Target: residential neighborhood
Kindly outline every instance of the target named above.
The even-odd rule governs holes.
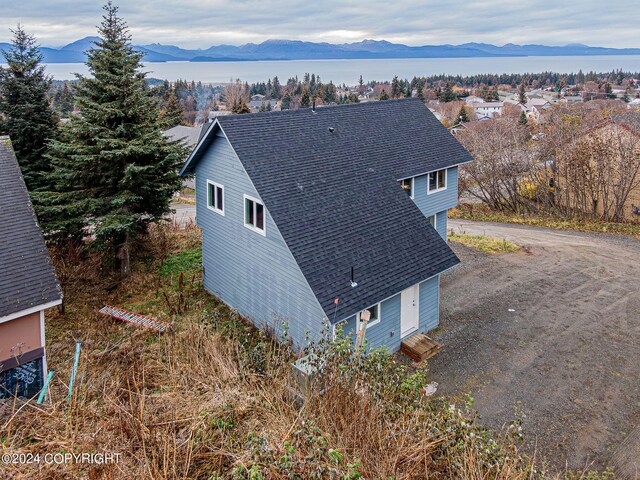
[[[630,9],[614,5],[602,16],[593,1],[581,2],[585,16],[530,10],[495,3],[428,6],[429,14],[405,2],[356,8],[353,4],[291,5],[284,2],[193,4],[107,1],[101,8],[72,0],[55,6],[36,0],[31,4],[5,6],[0,21],[0,272],[0,479],[355,479],[635,480],[640,478],[640,83],[638,38]]]

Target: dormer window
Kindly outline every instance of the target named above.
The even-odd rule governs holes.
[[[437,192],[446,189],[447,170],[445,169],[440,170],[429,173],[427,193],[429,194]]]
[[[413,198],[413,178],[407,178],[409,179],[404,179],[399,182],[404,190],[411,197],[409,198]]]

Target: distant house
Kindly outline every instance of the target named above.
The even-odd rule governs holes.
[[[0,399],[15,396],[32,397],[41,390],[46,369],[44,311],[62,302],[62,291],[36,218],[15,156],[9,138],[0,136],[0,226],[0,270],[3,274],[0,280]]]
[[[471,104],[471,106],[478,117],[487,116],[491,117],[502,114],[504,103],[502,102],[485,102],[481,103],[475,103]]]
[[[439,325],[439,275],[460,262],[447,244],[447,211],[458,203],[458,166],[471,161],[471,157],[418,98],[397,100],[223,117],[217,119],[208,129],[181,171],[196,176],[197,221],[203,232],[204,287],[260,327],[270,326],[279,332],[286,323],[289,337],[298,347],[321,337],[325,325],[334,331],[340,325],[345,333],[355,333],[362,311],[371,312],[366,334],[371,346],[398,350],[402,340],[416,333],[431,330]]]
[[[581,95],[567,95],[569,96],[564,96],[560,101],[570,105],[571,104],[582,103],[583,99]]]
[[[543,115],[545,111],[553,106],[549,101],[543,98],[534,98],[530,99],[525,105],[528,118],[533,118],[536,122],[540,123],[542,121]]]
[[[590,146],[589,141],[599,141],[611,147],[609,151],[610,158],[606,160],[610,166],[606,175],[590,174],[593,180],[592,191],[584,192],[583,198],[590,199],[585,205],[571,205],[587,213],[605,216],[605,209],[610,217],[614,212],[615,202],[622,189],[628,190],[628,194],[619,213],[620,219],[630,221],[640,221],[640,172],[636,171],[640,156],[640,112],[628,111],[623,114],[605,119],[589,130],[573,144],[567,146],[567,155],[570,155],[572,150],[582,145]],[[584,186],[580,184],[580,189],[572,187],[565,179],[559,178],[560,187],[572,193],[580,191]]]
[[[480,97],[474,96],[468,96],[464,98],[464,101],[466,105],[471,105],[479,103],[485,103],[484,99]]]
[[[267,108],[271,108],[272,111],[279,109],[277,100],[271,99],[272,100],[266,99],[261,99],[259,100],[251,100],[249,103],[249,107],[252,112],[258,112],[262,107]]]
[[[463,122],[465,123],[460,122],[452,126],[449,130],[453,135],[457,135],[460,131],[470,129],[468,128],[473,128],[483,122],[492,119],[485,115],[477,120],[468,122]]]

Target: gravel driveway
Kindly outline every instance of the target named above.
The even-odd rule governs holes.
[[[487,255],[454,243],[453,247],[463,261],[462,265],[444,275],[441,284],[441,327],[434,336],[445,348],[429,363],[432,378],[440,384],[439,393],[459,397],[471,392],[484,424],[499,429],[513,419],[517,404],[526,416],[524,426],[527,446],[557,466],[573,468],[613,466],[621,477],[632,478],[640,471],[640,255],[640,242],[626,237],[558,231],[533,227],[451,220],[449,228],[511,240],[525,247],[528,253]]]

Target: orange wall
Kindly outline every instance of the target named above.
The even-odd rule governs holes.
[[[40,319],[40,312],[30,314],[0,324],[0,361],[10,358],[15,355],[17,355],[45,346],[41,340]]]

